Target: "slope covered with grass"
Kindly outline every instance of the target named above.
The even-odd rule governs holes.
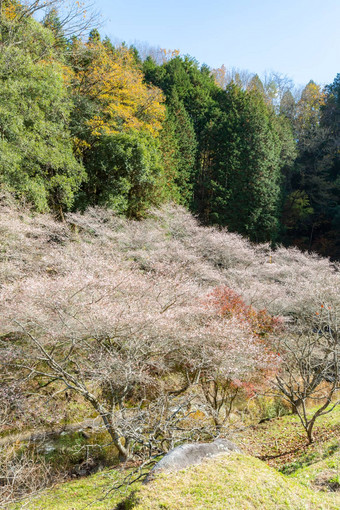
[[[140,510],[167,508],[175,510],[178,499],[178,508],[235,509],[273,509],[277,508],[326,509],[339,508],[340,503],[339,478],[340,474],[339,437],[340,408],[336,408],[335,412],[320,419],[317,439],[314,444],[308,446],[299,428],[296,416],[288,415],[249,427],[237,433],[234,430],[234,440],[243,448],[246,455],[232,455],[221,458],[218,462],[207,463],[173,475],[164,475],[144,488],[139,482],[119,490],[111,490],[115,486],[120,485],[132,469],[119,469],[107,470],[88,477],[61,484],[53,489],[49,489],[33,500],[26,500],[23,507],[29,510],[83,510],[89,503],[94,510],[113,510],[118,503],[125,504],[126,508],[136,508]],[[12,507],[16,510],[22,508],[20,504]],[[136,495],[129,499],[131,492]]]
[[[252,425],[240,431],[234,430],[233,440],[241,446],[244,451],[263,460],[271,466],[288,475],[292,475],[299,470],[329,458],[335,453],[340,454],[340,406],[337,406],[331,413],[321,417],[317,422],[315,433],[315,440],[312,444],[308,444],[307,439],[303,431],[299,418],[295,415],[290,414]],[[312,413],[316,408],[310,407],[307,412]]]
[[[188,510],[195,509],[199,510],[208,509],[214,510],[239,509],[250,510],[261,509],[266,510],[273,509],[338,509],[340,504],[340,495],[321,495],[284,476],[257,459],[239,454],[227,455],[175,474],[161,476],[150,484],[142,487],[136,496],[137,504],[131,507],[137,510],[149,510],[164,509],[179,510],[184,508]]]
[[[29,510],[81,510],[87,507],[96,510],[112,510],[120,503],[120,509],[149,510],[180,510],[184,509],[219,510],[251,510],[260,509],[265,510],[284,509],[337,510],[340,504],[340,494],[318,492],[307,486],[304,478],[295,480],[278,472],[256,458],[240,454],[225,455],[179,472],[160,476],[145,487],[137,484],[127,489],[116,492],[108,492],[111,486],[119,481],[123,474],[117,471],[96,474],[88,478],[64,484],[23,505]],[[23,506],[16,505],[11,508],[18,510]]]
[[[127,474],[126,470],[105,470],[105,471],[83,478],[60,484],[47,490],[35,497],[26,499],[10,506],[10,510],[19,510],[22,508],[29,510],[84,510],[87,506],[92,510],[113,510],[117,504],[126,499],[132,491],[136,489],[141,485],[137,483],[130,487],[126,487],[119,491],[110,491],[113,485],[119,485],[124,479]]]

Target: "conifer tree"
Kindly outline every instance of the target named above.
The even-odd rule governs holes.
[[[169,113],[168,124],[173,134],[177,148],[177,169],[175,183],[179,192],[179,202],[188,205],[193,203],[193,191],[195,179],[195,174],[196,152],[197,144],[196,137],[192,123],[188,114],[183,104],[178,98],[176,92],[173,92],[169,99],[168,104]]]
[[[221,98],[221,106],[223,114],[215,125],[214,139],[219,141],[219,152],[214,154],[215,161],[212,166],[211,176],[209,213],[212,221],[227,226],[230,230],[240,232],[255,241],[274,240],[277,234],[278,226],[278,210],[280,194],[280,155],[281,143],[271,119],[271,112],[267,105],[263,96],[256,90],[244,91],[232,83]]]

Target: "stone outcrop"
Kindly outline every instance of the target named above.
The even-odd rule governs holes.
[[[192,465],[200,464],[204,460],[222,454],[234,452],[239,453],[243,452],[233,443],[226,439],[219,439],[211,443],[197,443],[185,444],[177,447],[169,452],[156,464],[147,477],[144,483],[149,483],[158,473],[165,472],[177,471],[188,467]]]

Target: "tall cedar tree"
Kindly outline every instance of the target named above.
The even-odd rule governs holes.
[[[228,86],[222,99],[224,112],[220,122],[216,122],[217,136],[222,146],[214,167],[214,173],[212,183],[212,206],[211,215],[215,216],[218,223],[225,225],[231,230],[239,232],[256,241],[274,240],[277,234],[278,224],[278,209],[280,194],[280,159],[281,143],[277,132],[271,118],[271,112],[266,104],[262,95],[256,90],[244,91],[234,84]]]
[[[207,66],[199,67],[193,59],[178,57],[158,67],[150,58],[144,64],[144,71],[147,80],[163,89],[169,104],[174,96],[182,102],[194,128],[197,140],[197,148],[195,169],[191,174],[194,193],[191,207],[194,212],[198,212],[204,222],[225,225],[232,230],[246,235],[253,240],[263,241],[275,239],[278,229],[280,190],[280,157],[282,145],[272,111],[255,85],[253,90],[246,92],[233,84],[224,91],[217,86]]]
[[[167,111],[167,117],[161,133],[161,146],[164,170],[167,181],[167,186],[170,187],[170,196],[183,205],[192,205],[197,144],[196,137],[190,117],[185,108],[182,101],[179,100],[176,92],[173,92],[168,100]]]

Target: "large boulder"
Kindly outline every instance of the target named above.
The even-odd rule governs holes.
[[[144,483],[150,482],[154,477],[156,475],[162,472],[177,471],[188,467],[192,465],[200,464],[205,459],[213,457],[222,454],[234,452],[239,453],[243,452],[232,442],[226,439],[219,439],[211,443],[198,443],[186,444],[176,447],[168,453],[156,464],[147,477]]]

